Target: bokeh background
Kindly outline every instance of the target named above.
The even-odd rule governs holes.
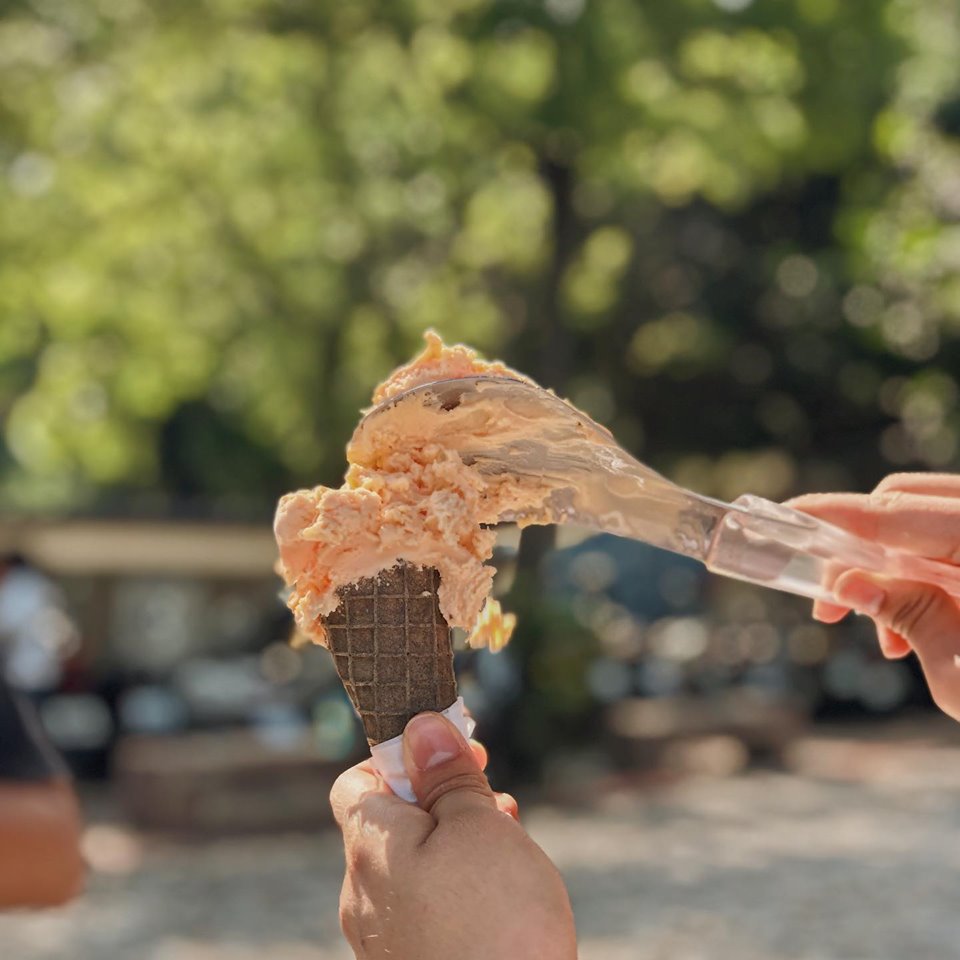
[[[375,383],[416,350],[427,326],[520,368],[606,423],[628,450],[681,484],[727,500],[747,491],[777,499],[812,490],[868,490],[892,470],[955,470],[960,462],[960,9],[942,0],[670,0],[215,0],[151,3],[140,0],[8,0],[0,10],[0,544],[45,571],[56,615],[29,629],[59,667],[32,688],[48,730],[82,780],[94,885],[85,902],[52,916],[0,921],[10,958],[92,957],[167,959],[336,957],[337,838],[311,832],[326,821],[325,793],[336,772],[360,753],[357,726],[322,650],[290,650],[291,625],[278,594],[270,521],[277,496],[293,487],[340,483],[346,441]],[[960,824],[960,805],[949,800],[959,736],[934,715],[913,663],[881,660],[868,624],[814,625],[803,602],[703,576],[696,564],[635,544],[576,531],[503,531],[497,589],[522,625],[505,653],[459,655],[464,692],[491,747],[494,781],[528,796],[534,833],[567,871],[589,957],[893,958],[950,955],[960,930],[937,905],[951,865],[936,836]],[[880,868],[932,891],[925,931],[898,926],[870,877]]]

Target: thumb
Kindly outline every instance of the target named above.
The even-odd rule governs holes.
[[[454,725],[438,714],[429,712],[416,715],[406,726],[403,743],[404,760],[407,772],[420,806],[439,821],[465,811],[488,808],[497,810],[496,799],[472,749]]]
[[[928,584],[891,580],[859,571],[850,571],[837,580],[834,588],[835,598],[857,611],[873,618],[878,625],[905,639],[917,654],[934,700],[942,710],[960,720],[960,671],[955,657],[960,654],[960,606],[943,591]]]

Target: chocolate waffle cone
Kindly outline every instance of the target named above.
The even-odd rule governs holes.
[[[340,589],[340,606],[324,619],[328,645],[345,688],[362,721],[369,745],[373,746],[400,735],[411,717],[425,710],[441,711],[451,706],[458,696],[453,664],[451,630],[441,614],[437,594],[441,580],[436,570],[401,562],[393,568]]]

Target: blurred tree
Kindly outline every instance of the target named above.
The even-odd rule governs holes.
[[[916,451],[889,435],[878,453],[872,433],[904,409],[900,380],[949,334],[956,284],[940,263],[954,247],[938,206],[910,199],[949,186],[950,102],[940,100],[955,78],[945,5],[919,0],[860,5],[804,0],[775,5],[696,0],[643,7],[625,0],[290,3],[262,0],[153,5],[137,0],[11,3],[0,27],[0,189],[5,215],[0,232],[0,407],[5,423],[5,493],[25,505],[78,504],[105,491],[165,489],[170,496],[232,497],[264,505],[290,483],[334,482],[341,470],[343,442],[374,381],[410,352],[425,325],[499,353],[584,404],[657,465],[721,493],[753,482],[775,495],[830,479],[858,483],[915,454],[946,464],[956,439],[952,377],[944,372],[912,407],[941,407],[940,432]],[[191,433],[189,483],[165,451]],[[906,132],[924,129],[944,150],[938,161]],[[940,49],[936,82],[923,87],[930,46]],[[245,450],[259,466],[241,481],[234,466]],[[871,310],[886,317],[882,341],[864,319]],[[842,452],[850,469],[837,471],[828,460]],[[897,251],[912,242],[911,267]]]
[[[910,53],[897,73],[897,85],[874,124],[874,144],[883,165],[882,174],[864,175],[853,182],[849,201],[838,220],[840,238],[854,255],[854,278],[860,281],[848,291],[842,306],[847,322],[859,330],[858,347],[867,355],[883,351],[899,359],[898,376],[887,380],[879,397],[881,409],[896,420],[882,433],[882,453],[889,463],[948,468],[957,467],[960,430],[957,373],[960,369],[960,82],[960,8],[955,4],[901,2],[891,6],[890,21],[907,41]]]

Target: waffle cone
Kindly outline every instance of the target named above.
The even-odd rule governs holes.
[[[402,734],[408,720],[423,710],[443,711],[458,698],[453,662],[451,631],[441,613],[437,595],[440,583],[438,571],[402,562],[376,576],[360,580],[338,591],[340,606],[323,620],[328,642],[339,676],[363,723],[368,742],[372,746]]]

